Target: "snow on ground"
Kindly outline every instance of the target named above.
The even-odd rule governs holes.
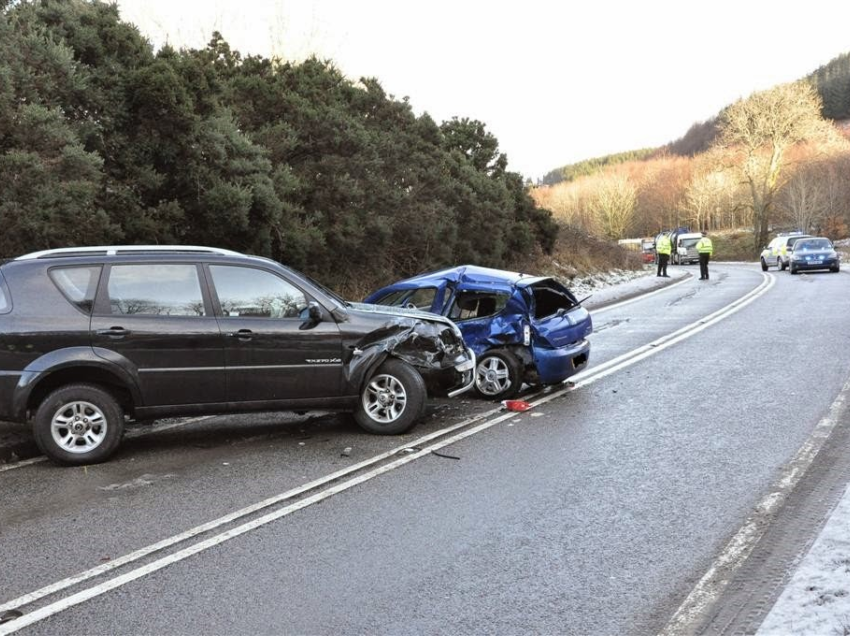
[[[850,522],[850,489],[847,489],[809,552],[804,556],[792,578],[757,632],[757,636],[813,636],[850,636],[850,537],[847,532]]]
[[[653,268],[646,268],[639,270],[623,270],[617,269],[604,272],[599,272],[584,276],[577,276],[567,282],[567,286],[576,298],[580,299],[584,298],[601,289],[644,277],[654,272]]]

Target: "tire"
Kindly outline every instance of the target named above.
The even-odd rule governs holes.
[[[499,350],[484,354],[477,363],[476,368],[475,389],[480,396],[488,399],[497,400],[510,399],[518,393],[523,383],[523,369],[522,365],[515,355],[505,350]]]
[[[790,267],[790,274],[793,275],[797,275],[798,273],[797,269],[792,265]]]
[[[783,262],[779,256],[777,259],[777,267],[780,271],[784,271],[787,269],[788,265],[784,263]]]
[[[33,424],[33,431],[36,443],[42,452],[54,462],[64,465],[78,465],[99,463],[107,459],[120,444],[124,428],[124,414],[116,399],[108,392],[99,386],[87,384],[70,384],[53,391],[40,404],[36,412]],[[78,427],[76,433],[72,427]]]
[[[768,271],[768,266],[764,258],[761,258],[761,267],[762,271]]]
[[[830,267],[830,272],[834,273],[838,273],[840,270],[840,266],[836,266],[831,268]]]
[[[424,411],[427,398],[427,390],[423,378],[411,365],[396,359],[387,359],[375,372],[363,387],[354,417],[358,425],[369,433],[385,435],[401,434],[412,428]]]

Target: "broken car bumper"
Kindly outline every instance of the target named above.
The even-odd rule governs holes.
[[[450,398],[468,391],[474,386],[475,378],[476,357],[471,348],[468,352],[470,358],[462,363],[455,365],[455,369],[463,378],[463,385],[459,388],[448,392],[447,394]]]
[[[588,340],[584,339],[573,344],[558,348],[533,347],[533,356],[535,365],[540,382],[545,385],[559,383],[586,367],[589,359],[590,344]]]

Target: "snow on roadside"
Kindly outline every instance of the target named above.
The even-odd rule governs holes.
[[[757,631],[757,636],[823,636],[835,634],[840,636],[850,634],[850,539],[846,530],[850,525],[850,488],[844,494],[818,537],[807,554],[803,558],[785,589]]]
[[[565,283],[570,290],[579,300],[595,292],[595,291],[647,276],[655,270],[648,267],[640,270],[626,270],[618,269],[581,276],[577,276],[569,280]]]

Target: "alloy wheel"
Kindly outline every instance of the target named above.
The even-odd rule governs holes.
[[[363,408],[370,418],[377,422],[384,423],[394,422],[401,416],[405,409],[407,402],[407,395],[403,385],[395,376],[384,374],[380,374],[371,379],[363,393],[362,398]]]
[[[107,420],[100,408],[90,402],[80,401],[74,401],[61,406],[54,414],[51,423],[51,434],[54,441],[59,448],[71,453],[87,453],[98,447],[104,441],[107,431]]]

